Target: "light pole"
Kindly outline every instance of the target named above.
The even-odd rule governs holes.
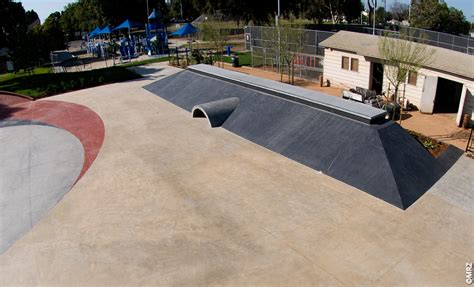
[[[375,35],[375,28],[376,16],[377,2],[375,2],[373,14],[373,35]]]
[[[280,10],[280,0],[278,0],[278,4],[277,13],[275,21],[276,26],[279,26]]]
[[[148,0],[146,0],[147,10],[147,27],[146,32],[147,30],[147,36],[149,32],[148,32],[150,28],[150,23],[149,14],[150,16],[149,9],[149,4]]]

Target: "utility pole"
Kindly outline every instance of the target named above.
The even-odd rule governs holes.
[[[183,15],[183,9],[182,0],[180,0],[180,8],[181,20],[184,20]]]

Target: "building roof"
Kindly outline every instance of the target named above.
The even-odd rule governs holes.
[[[381,59],[378,48],[378,42],[381,38],[381,36],[345,31],[340,31],[320,43],[321,46],[355,53],[362,56],[373,57],[371,58]],[[425,66],[428,68],[443,71],[456,75],[472,79],[474,79],[474,56],[459,52],[443,48],[432,46],[428,46],[435,51],[435,52],[430,63]],[[398,40],[402,42],[406,40]]]

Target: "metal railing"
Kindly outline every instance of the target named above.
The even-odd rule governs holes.
[[[395,30],[379,29],[375,28],[375,34],[373,28],[364,27],[363,29],[364,33],[379,35],[379,36],[388,35],[394,37],[398,37],[402,33],[408,40],[412,41],[419,42],[429,45],[448,49],[464,53],[471,55],[474,55],[474,38],[462,36],[458,36],[445,33],[439,32],[423,29],[407,27],[400,27],[400,30],[396,31]]]
[[[474,152],[473,141],[473,131],[474,127],[471,127],[470,135],[469,136],[465,151],[467,153],[472,153]]]

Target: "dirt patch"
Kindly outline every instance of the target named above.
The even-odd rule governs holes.
[[[418,141],[432,156],[437,157],[441,155],[442,153],[448,149],[449,145],[445,143],[434,139],[411,130],[406,129],[406,131]]]

